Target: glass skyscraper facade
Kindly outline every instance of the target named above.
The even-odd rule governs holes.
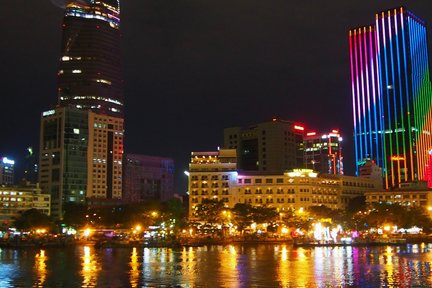
[[[58,94],[60,106],[72,105],[76,108],[83,109],[90,109],[97,113],[118,117],[123,117],[123,92],[122,65],[120,49],[120,4],[118,0],[83,0],[79,1],[72,1],[67,4],[63,24],[63,33],[60,65],[58,73]]]
[[[429,64],[426,26],[425,22],[403,7],[377,13],[374,25],[352,29],[349,33],[349,39],[351,71],[351,82],[353,109],[354,133],[356,168],[357,173],[365,161],[372,160],[382,168],[384,180],[386,188],[397,186],[399,183],[422,180],[431,181],[429,164],[432,151],[432,115],[431,111],[432,101],[432,92],[429,71]]]

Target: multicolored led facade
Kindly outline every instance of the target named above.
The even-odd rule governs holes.
[[[59,104],[63,106],[71,105],[77,108],[86,110],[90,109],[94,112],[122,118],[124,103],[121,54],[120,49],[121,36],[120,31],[120,5],[119,0],[75,0],[67,3],[63,24],[63,33],[61,57],[58,75],[58,90]]]
[[[432,171],[429,167],[432,150],[432,110],[432,92],[429,71],[429,65],[427,41],[427,34],[425,22],[403,7],[377,13],[375,25],[368,26],[352,29],[349,33],[349,39],[351,71],[351,81],[353,108],[354,134],[356,165],[357,174],[362,164],[367,160],[373,160],[383,169],[384,183],[386,188],[398,186],[398,183],[422,180],[431,181]]]

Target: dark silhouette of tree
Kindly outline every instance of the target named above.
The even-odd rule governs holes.
[[[43,228],[50,231],[54,228],[54,223],[51,218],[47,215],[36,209],[30,209],[22,212],[20,216],[16,218],[14,222],[14,226],[19,230],[30,231],[36,229]]]
[[[233,214],[233,220],[234,222],[237,226],[239,231],[243,234],[245,229],[253,223],[253,208],[250,204],[242,203],[237,203],[232,210]]]
[[[196,205],[195,211],[194,212],[194,216],[196,217],[207,224],[211,224],[211,225],[219,223],[223,222],[222,221],[222,212],[225,208],[224,207],[224,201],[222,200],[210,199],[203,199],[203,200],[200,204]]]

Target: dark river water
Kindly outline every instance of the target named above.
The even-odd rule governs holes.
[[[50,248],[44,250],[27,248],[23,249],[0,249],[0,287],[190,287],[432,287],[431,265],[432,261],[432,245],[421,244],[417,245],[372,247],[344,247],[296,248],[289,245],[260,245],[235,245],[180,248],[109,248],[98,249],[91,246],[82,246],[64,249]]]

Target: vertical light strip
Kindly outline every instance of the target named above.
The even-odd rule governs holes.
[[[359,36],[358,38],[359,42],[358,46],[360,59],[360,65],[361,93],[362,115],[361,121],[362,119],[363,123],[363,125],[362,134],[364,138],[364,153],[363,157],[368,157],[369,155],[368,151],[367,130],[366,111],[365,102],[366,104],[365,93],[364,74],[365,70],[363,66],[364,62],[363,55],[363,38],[364,32],[362,28],[360,28],[359,31]]]
[[[392,26],[391,19],[392,21],[391,12],[389,9],[387,18],[388,30],[388,39],[390,55],[390,59],[389,59],[391,71],[391,91],[389,91],[391,96],[391,101],[393,105],[392,110],[393,108],[393,124],[394,138],[393,136],[395,147],[392,147],[392,149],[396,149],[395,154],[392,153],[391,156],[396,155],[398,159],[401,155],[400,154],[400,149],[399,145],[400,143],[398,119],[398,108],[397,85],[395,77],[395,70],[394,65],[395,59],[394,55]],[[400,181],[400,160],[396,160],[398,161],[394,164],[396,164],[397,168],[392,175],[397,175],[393,182],[393,186],[397,185]]]
[[[382,60],[383,54],[382,52],[384,48],[381,48],[382,39],[380,25],[379,26],[380,18],[379,14],[376,14],[376,32],[377,58],[377,62],[378,68],[377,70],[379,83],[378,84],[379,90],[378,88],[379,98],[380,111],[381,141],[381,151],[380,155],[381,161],[381,167],[383,168],[383,172],[385,180],[385,188],[389,188],[389,181],[388,172],[389,172],[387,160],[386,135],[386,129],[384,116],[386,116],[384,112],[385,108],[384,97],[385,99],[384,86],[385,86],[382,73],[382,69],[383,65]],[[384,17],[384,13],[382,13],[381,17]]]
[[[367,119],[368,125],[367,129],[368,135],[369,157],[371,159],[375,158],[374,157],[372,139],[373,133],[371,119],[372,119],[371,110],[371,100],[369,78],[369,70],[370,68],[368,64],[369,64],[370,56],[368,52],[368,46],[367,41],[368,39],[367,34],[368,36],[368,31],[366,27],[364,27],[364,32],[363,39],[364,49],[363,47],[364,53],[365,77],[366,79],[366,87],[367,109]]]
[[[358,143],[357,136],[358,138],[357,131],[356,109],[356,103],[355,86],[355,82],[354,80],[356,76],[354,73],[353,58],[353,34],[351,30],[349,32],[349,45],[350,57],[351,79],[352,100],[353,110],[353,119],[354,129],[355,159],[356,174],[358,177],[359,173],[359,169],[358,164],[359,160],[358,149]],[[355,34],[355,29],[354,31],[354,36]]]
[[[409,166],[410,177],[411,181],[415,180],[414,172],[415,170],[413,152],[413,141],[415,141],[412,136],[413,132],[412,117],[413,119],[412,110],[412,97],[409,97],[408,71],[407,62],[407,52],[406,45],[407,45],[405,37],[405,22],[404,11],[402,7],[401,10],[400,18],[401,24],[402,48],[404,67],[404,72],[403,72],[405,83],[405,87],[406,109],[406,113],[408,128],[408,137],[410,161]]]
[[[393,148],[392,133],[393,135],[392,122],[392,115],[391,111],[389,89],[388,90],[389,84],[389,78],[388,63],[386,30],[385,21],[385,15],[383,12],[381,21],[382,25],[383,52],[385,73],[385,83],[382,88],[386,90],[384,94],[386,101],[386,108],[387,113],[384,114],[387,119],[387,124],[385,127],[385,139],[388,140],[388,146],[385,142],[386,149],[388,149],[387,153],[385,153],[386,157],[386,161],[389,161],[389,171],[386,173],[392,175],[391,180],[391,184],[393,188],[395,184],[394,180],[394,164],[390,157],[394,155]],[[387,154],[388,152],[391,154]]]
[[[370,133],[374,133],[375,141],[374,149],[370,149],[375,152],[373,154],[373,159],[377,159],[379,157],[379,136],[380,138],[378,123],[377,105],[376,84],[375,77],[376,71],[374,63],[374,60],[376,56],[376,50],[374,45],[375,35],[373,34],[375,31],[370,25],[369,30],[369,58],[371,70],[371,79],[372,85],[371,83],[373,105],[374,125],[373,131]]]
[[[364,156],[363,150],[362,135],[361,133],[363,132],[362,126],[361,115],[360,94],[359,79],[358,59],[357,44],[357,35],[355,31],[354,40],[354,52],[355,60],[356,80],[357,110],[358,127],[359,135],[358,133],[359,144],[360,150],[359,148],[360,159],[363,160]]]
[[[401,37],[400,33],[403,31],[399,31],[398,26],[398,14],[396,8],[394,11],[394,22],[395,32],[396,54],[397,58],[398,82],[398,90],[400,105],[399,109],[400,119],[400,123],[402,131],[401,135],[402,137],[402,150],[404,172],[404,180],[408,182],[407,175],[408,177],[407,170],[407,163],[406,142],[406,136],[407,132],[405,128],[406,115],[404,102],[403,97],[402,84],[403,86],[402,79],[401,66],[400,55],[401,57],[399,44]]]
[[[417,172],[420,166],[418,157],[418,153],[420,146],[420,139],[419,135],[421,130],[419,118],[420,113],[419,112],[417,95],[416,90],[416,80],[414,76],[417,72],[415,70],[417,66],[416,64],[416,60],[414,56],[414,49],[415,51],[414,42],[414,31],[411,17],[408,17],[408,31],[410,51],[411,75],[411,97],[413,101],[414,124],[415,128],[414,132],[416,144],[416,159]]]

